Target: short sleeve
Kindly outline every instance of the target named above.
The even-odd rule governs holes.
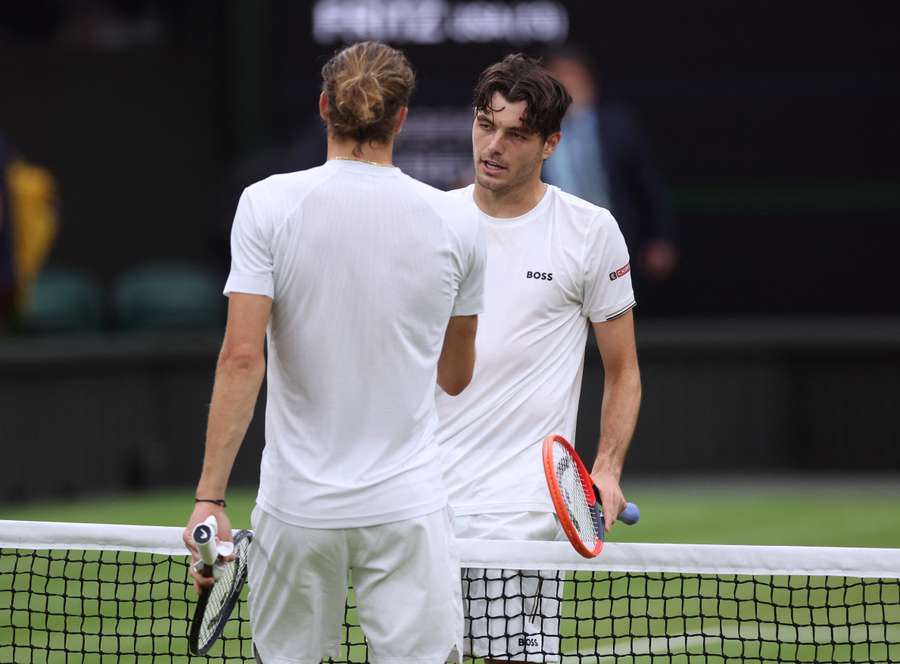
[[[583,301],[583,313],[594,323],[612,320],[622,315],[634,307],[636,303],[632,287],[630,259],[624,238],[616,222],[608,212],[604,211],[604,216],[596,220],[589,230],[585,247]]]
[[[483,312],[483,297],[487,250],[483,232],[478,223],[478,230],[471,245],[469,253],[469,259],[466,266],[467,270],[461,280],[452,311],[453,316],[473,315]]]
[[[274,298],[273,258],[270,244],[262,227],[255,215],[248,190],[244,190],[237,207],[231,234],[231,269],[224,290],[224,294],[239,293],[256,294]]]

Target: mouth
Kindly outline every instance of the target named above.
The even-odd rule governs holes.
[[[505,166],[495,161],[487,159],[482,159],[480,162],[481,168],[483,172],[489,175],[498,175],[508,169]]]

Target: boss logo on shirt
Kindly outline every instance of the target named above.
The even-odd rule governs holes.
[[[552,273],[547,272],[531,271],[526,271],[526,279],[536,279],[541,280],[552,281],[553,277]]]
[[[613,281],[624,276],[630,272],[630,261],[622,267],[614,271],[609,273],[609,280]]]
[[[539,647],[539,643],[538,638],[534,637],[518,637],[518,646],[535,647]]]

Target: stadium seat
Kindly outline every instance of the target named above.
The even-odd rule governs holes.
[[[128,271],[118,279],[114,287],[113,302],[116,325],[123,329],[201,329],[220,328],[224,321],[224,299],[221,292],[222,284],[209,270],[187,263],[169,262],[160,262],[137,267]]]
[[[42,272],[30,286],[25,296],[21,317],[22,330],[30,333],[47,334],[54,334],[97,331],[103,327],[103,291],[90,276],[78,271],[54,268],[50,268]]]

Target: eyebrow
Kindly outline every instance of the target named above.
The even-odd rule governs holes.
[[[494,125],[496,124],[490,115],[484,111],[477,111],[476,120],[480,122],[481,121],[487,122]],[[527,135],[535,132],[531,131],[524,125],[520,124],[515,127],[509,127],[504,129],[507,131],[521,133]],[[504,109],[496,109],[499,111]]]

